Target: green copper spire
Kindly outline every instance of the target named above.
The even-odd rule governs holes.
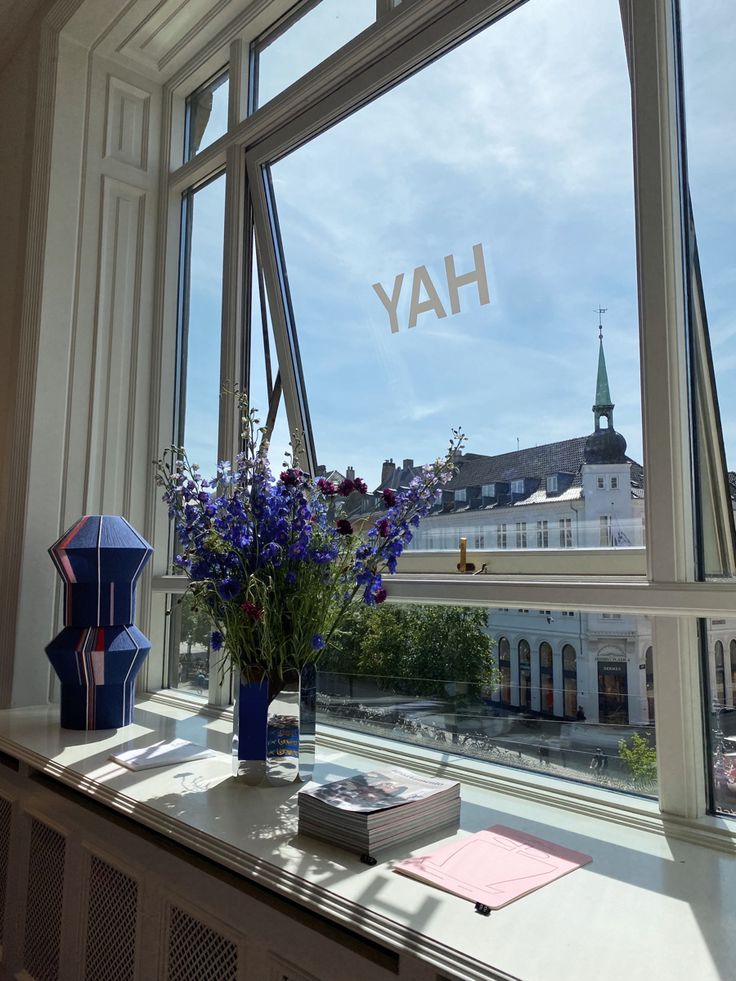
[[[599,352],[595,403],[596,407],[609,407],[613,408],[613,405],[610,394],[603,345],[601,336],[599,340]]]

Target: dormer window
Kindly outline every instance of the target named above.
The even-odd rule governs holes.
[[[524,494],[524,479],[519,479],[511,482],[511,494]]]
[[[482,487],[481,492],[483,497],[496,497],[496,490],[495,483],[481,485]]]
[[[555,474],[547,477],[546,486],[547,493],[558,493],[558,478],[557,474]]]
[[[467,501],[467,489],[463,488],[455,491],[454,495],[454,499],[456,503],[463,503]]]

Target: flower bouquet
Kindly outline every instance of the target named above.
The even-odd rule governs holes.
[[[235,725],[245,700],[249,716],[269,715],[269,706],[283,696],[294,673],[314,688],[314,666],[354,599],[373,606],[387,599],[381,576],[396,571],[398,557],[412,538],[412,531],[435,503],[444,485],[456,471],[455,460],[464,443],[464,434],[454,430],[446,457],[424,468],[405,490],[384,489],[376,498],[377,513],[360,519],[361,528],[344,516],[345,499],[368,494],[365,482],[357,477],[336,484],[324,478],[315,479],[294,465],[286,465],[276,478],[268,465],[268,437],[241,394],[242,449],[233,463],[221,462],[214,480],[205,479],[183,450],[172,446],[157,463],[157,480],[175,527],[177,546],[174,567],[187,573],[193,606],[212,620],[212,649],[224,651],[223,666],[232,668],[240,682]],[[237,752],[269,756],[269,732],[244,746],[241,732]],[[276,740],[289,758],[297,755],[293,725]]]

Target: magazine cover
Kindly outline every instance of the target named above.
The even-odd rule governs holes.
[[[398,768],[388,768],[383,771],[373,771],[334,781],[324,785],[300,791],[300,800],[308,797],[339,810],[369,812],[391,807],[417,800],[425,799],[439,793],[450,791],[454,787],[459,787],[459,783],[439,778],[426,777]]]

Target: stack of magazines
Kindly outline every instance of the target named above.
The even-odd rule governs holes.
[[[324,839],[367,857],[382,849],[420,835],[446,828],[448,834],[457,829],[460,811],[460,789],[457,781],[425,776],[398,768],[388,768],[333,781],[324,785],[310,784],[298,793],[299,833]]]

